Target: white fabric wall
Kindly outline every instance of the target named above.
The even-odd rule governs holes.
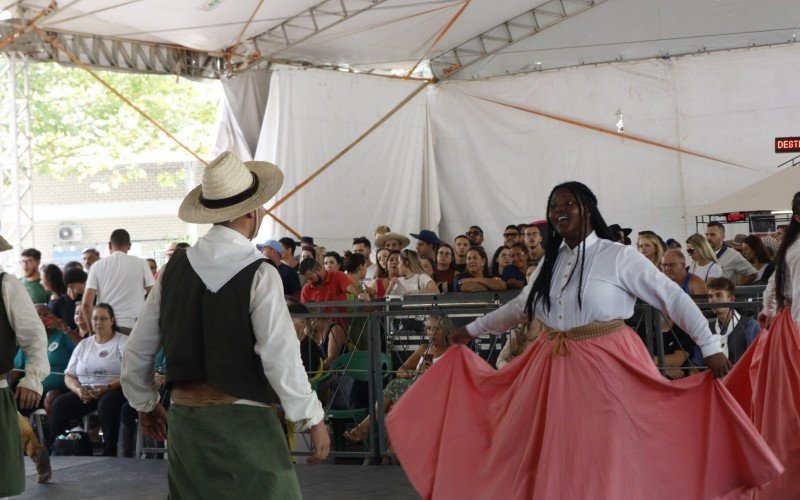
[[[271,75],[271,71],[253,71],[235,77],[231,79],[223,79],[222,84],[224,92],[224,97],[221,101],[217,119],[217,131],[212,152],[216,155],[224,151],[232,151],[243,160],[247,161],[252,159],[258,144],[268,98],[269,84]]]
[[[489,251],[500,244],[504,225],[543,217],[547,194],[559,181],[580,180],[595,190],[607,221],[638,230],[651,229],[666,237],[684,238],[695,231],[694,218],[685,214],[747,186],[775,172],[775,166],[789,158],[773,153],[773,137],[798,134],[796,119],[800,110],[800,66],[786,63],[800,57],[800,46],[790,45],[658,60],[589,66],[480,81],[445,82],[429,88],[277,211],[278,215],[303,234],[312,235],[328,248],[345,249],[353,236],[369,236],[378,223],[407,234],[423,227],[440,230],[442,238],[451,239],[473,223],[484,227]],[[279,68],[272,79],[269,99],[255,157],[278,164],[287,176],[281,195],[294,187],[412,92],[418,83],[345,73]],[[469,95],[478,95],[613,129],[622,110],[626,132],[731,161],[747,168],[718,163],[591,131],[479,100]],[[260,238],[288,234],[267,219]],[[237,148],[246,133],[241,130],[218,143]]]
[[[436,229],[439,221],[439,205],[435,169],[429,164],[426,99],[424,90],[363,141],[276,210],[277,216],[303,235],[313,236],[316,243],[337,250],[349,248],[353,237],[362,236],[373,238],[375,225],[384,224],[401,233],[415,232],[422,227]],[[285,182],[276,200],[296,186],[354,140],[421,85],[415,82],[326,71],[280,68],[273,72],[268,103],[255,158],[276,163],[285,173]],[[259,238],[285,236],[289,233],[267,217]]]

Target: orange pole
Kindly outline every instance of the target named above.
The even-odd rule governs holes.
[[[0,41],[0,49],[2,49],[15,41],[22,34],[29,29],[34,28],[37,21],[48,14],[53,9],[57,7],[56,1],[52,0],[48,6],[43,9],[32,19],[26,24],[21,27],[11,35]]]
[[[422,62],[428,54],[445,35],[451,28],[471,2],[471,0],[465,0],[463,5],[441,30],[439,34],[417,63],[411,68],[407,74],[408,77],[413,73]]]

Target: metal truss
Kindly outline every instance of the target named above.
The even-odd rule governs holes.
[[[53,31],[47,31],[48,35],[56,39],[67,49],[79,57],[82,62],[91,67],[121,71],[130,71],[140,73],[177,75],[198,78],[218,78],[229,70],[224,57],[203,52],[167,45]],[[26,55],[31,61],[44,62],[56,62],[66,65],[73,65],[65,54],[53,48],[43,37],[32,31],[28,31],[2,50],[7,53],[20,53]],[[20,21],[11,20],[0,22],[0,39],[9,36],[19,29]]]
[[[581,13],[605,2],[607,0],[550,0],[518,16],[492,28],[472,39],[461,44],[456,47],[433,58],[430,62],[432,71],[439,80],[450,77],[471,65],[501,51],[514,44],[562,21]]]
[[[31,141],[29,99],[30,95],[28,75],[29,62],[26,57],[17,53],[0,54],[0,232],[14,247],[16,252],[33,245],[33,215]],[[12,268],[15,253],[7,252],[2,255],[4,268]]]
[[[286,20],[254,39],[258,41],[262,41],[269,44],[280,44],[279,48],[268,53],[272,56],[300,43],[361,13],[369,10],[385,2],[387,0],[325,0]]]

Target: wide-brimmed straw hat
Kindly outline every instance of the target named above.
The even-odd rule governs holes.
[[[401,249],[407,247],[410,243],[410,239],[404,235],[390,231],[376,238],[376,247],[379,249],[384,247],[386,242],[392,240],[396,240],[400,242]]]
[[[4,252],[5,251],[10,250],[13,248],[11,244],[4,238],[0,235],[0,252]]]
[[[262,206],[277,193],[283,183],[283,173],[273,164],[259,161],[241,162],[232,152],[225,152],[220,155],[205,168],[201,185],[192,190],[184,199],[179,210],[179,219],[189,223],[218,223],[233,220]]]

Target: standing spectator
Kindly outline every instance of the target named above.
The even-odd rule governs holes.
[[[666,248],[669,249],[678,249],[678,250],[682,249],[682,247],[680,243],[676,240],[672,238],[668,238],[666,242]]]
[[[282,262],[297,272],[299,267],[299,262],[295,256],[295,252],[297,247],[297,243],[293,239],[288,237],[284,237],[279,240],[279,242],[282,248]]]
[[[51,430],[54,437],[61,434],[70,428],[70,420],[82,417],[88,413],[97,410],[103,434],[104,447],[103,456],[116,456],[120,422],[121,409],[125,401],[120,385],[121,362],[128,337],[117,331],[113,307],[107,304],[101,303],[94,307],[91,318],[94,332],[93,336],[83,339],[73,351],[65,372],[64,382],[69,392],[58,397],[52,405],[51,420]]]
[[[506,283],[498,277],[488,277],[487,255],[482,247],[470,247],[467,256],[467,270],[456,276],[454,291],[461,292],[497,291],[506,289]]]
[[[464,272],[466,269],[466,261],[467,253],[471,245],[471,238],[464,235],[458,235],[454,241],[454,268],[459,272]]]
[[[420,259],[421,265],[425,273],[429,276],[435,281],[435,276],[436,264],[434,260],[428,257],[421,257]]]
[[[20,263],[22,267],[23,277],[19,279],[25,287],[31,299],[34,304],[47,303],[49,299],[49,295],[45,289],[41,282],[41,276],[39,268],[41,259],[41,252],[34,248],[27,248],[21,254],[21,259]]]
[[[0,497],[20,495],[25,489],[25,471],[22,453],[23,446],[18,409],[23,410],[35,408],[39,405],[43,392],[42,381],[50,374],[50,366],[47,357],[47,335],[24,286],[13,276],[0,269],[0,436],[0,456],[2,460],[0,467]],[[6,375],[14,367],[14,352],[17,344],[24,353],[27,359],[25,376],[19,382],[14,393],[8,386]],[[36,464],[40,482],[47,481],[51,474],[49,456],[43,447],[31,456]],[[0,253],[12,249],[10,244],[0,235]],[[31,434],[26,427],[26,437]]]
[[[89,273],[82,306],[85,317],[91,317],[92,307],[96,298],[99,303],[108,303],[116,312],[116,323],[119,331],[124,334],[130,333],[143,306],[145,295],[149,293],[154,283],[153,276],[146,262],[138,257],[128,255],[131,245],[130,235],[125,229],[117,229],[112,232],[109,243],[110,255],[93,265]]]
[[[468,237],[470,246],[482,246],[484,239],[484,231],[478,226],[474,225],[469,227],[468,231],[464,234]]]
[[[399,268],[400,276],[391,279],[387,291],[387,295],[405,295],[421,293],[436,293],[438,289],[433,279],[425,273],[418,255],[415,251],[405,249],[400,254],[400,263]]]
[[[145,260],[155,280],[156,278],[157,280],[158,270],[158,266],[156,260],[152,258],[147,258]]]
[[[505,267],[502,276],[503,281],[506,283],[508,289],[522,289],[526,282],[526,275],[528,267],[528,261],[529,259],[527,247],[523,242],[519,241],[512,244],[510,252],[512,261],[512,265]]]
[[[376,255],[376,272],[372,279],[381,278],[388,278],[388,268],[387,264],[389,255],[393,251],[383,248],[377,250]]]
[[[723,276],[740,285],[747,285],[752,284],[755,280],[758,272],[746,260],[740,253],[735,250],[730,248],[725,242],[725,228],[720,222],[710,222],[707,226],[706,236],[711,247],[716,252],[716,256],[723,270]]]
[[[718,307],[711,310],[716,314],[716,320],[710,324],[712,333],[719,335],[723,352],[733,365],[737,362],[753,342],[760,332],[757,321],[751,316],[743,316],[731,307]],[[736,302],[735,291],[735,285],[729,280],[725,278],[714,278],[709,284],[709,303],[729,303]],[[700,359],[696,359],[699,365]]]
[[[365,281],[368,282],[372,281],[376,275],[378,268],[377,264],[371,261],[371,244],[368,238],[362,236],[353,239],[352,246],[352,251],[355,253],[359,253],[365,256],[367,268],[365,277]]]
[[[336,251],[331,251],[327,252],[323,255],[322,263],[325,270],[330,271],[342,271],[343,258]]]
[[[66,294],[67,290],[64,281],[64,276],[58,265],[53,264],[49,264],[44,267],[41,284],[50,295],[49,300],[46,302],[49,304]]]
[[[63,280],[66,286],[66,293],[59,298],[50,302],[49,307],[53,314],[61,320],[71,329],[75,329],[77,325],[74,320],[75,310],[83,295],[87,279],[87,274],[81,269],[73,268],[65,272]]]
[[[773,272],[772,257],[760,238],[754,235],[748,235],[742,243],[742,254],[749,263],[755,268],[757,272],[755,284],[766,284]]]
[[[774,236],[780,246],[780,244],[784,237],[786,231],[788,227],[788,224],[782,224],[784,225],[779,225],[776,227],[776,231],[775,236]]]
[[[298,273],[290,266],[282,262],[282,256],[284,247],[277,241],[273,240],[268,240],[262,245],[257,245],[257,247],[262,253],[266,257],[274,264],[281,278],[283,288],[284,296],[293,297],[299,299],[301,289],[299,277]]]
[[[631,245],[631,241],[629,236],[633,230],[630,228],[623,228],[618,224],[612,224],[607,227],[611,233],[616,236],[615,241],[625,245]]]
[[[530,262],[533,264],[538,266],[539,263],[544,256],[545,251],[542,245],[542,235],[540,227],[534,223],[526,227],[524,231],[524,241],[528,249]]]
[[[96,262],[100,260],[100,254],[98,250],[94,248],[87,248],[82,253],[83,264],[84,270],[88,273],[92,265]]]
[[[437,248],[442,242],[438,237],[434,231],[423,229],[417,234],[411,233],[410,235],[418,240],[416,246],[417,254],[422,258],[427,257],[435,260]]]
[[[700,277],[704,281],[707,283],[712,279],[722,277],[722,267],[720,266],[715,254],[705,237],[700,234],[695,234],[686,239],[687,251],[692,260],[689,270],[690,273]]]
[[[454,266],[454,254],[453,247],[446,243],[442,243],[437,252],[436,266],[434,275],[434,279],[441,292],[445,293],[453,290],[454,284],[454,279],[457,272]]]
[[[497,248],[493,255],[490,270],[490,275],[494,277],[502,277],[505,267],[511,265],[511,251],[510,247],[504,245]]]
[[[502,236],[504,241],[504,245],[509,247],[520,240],[520,231],[516,225],[508,225],[505,229]]]
[[[382,235],[381,235],[376,238],[376,244],[377,248],[386,248],[390,250],[402,250],[410,244],[410,240],[407,237],[397,233],[390,231]]]
[[[662,258],[665,250],[664,246],[660,243],[660,239],[656,236],[651,234],[640,234],[637,241],[637,247],[640,253],[641,253],[656,266],[660,268]]]

